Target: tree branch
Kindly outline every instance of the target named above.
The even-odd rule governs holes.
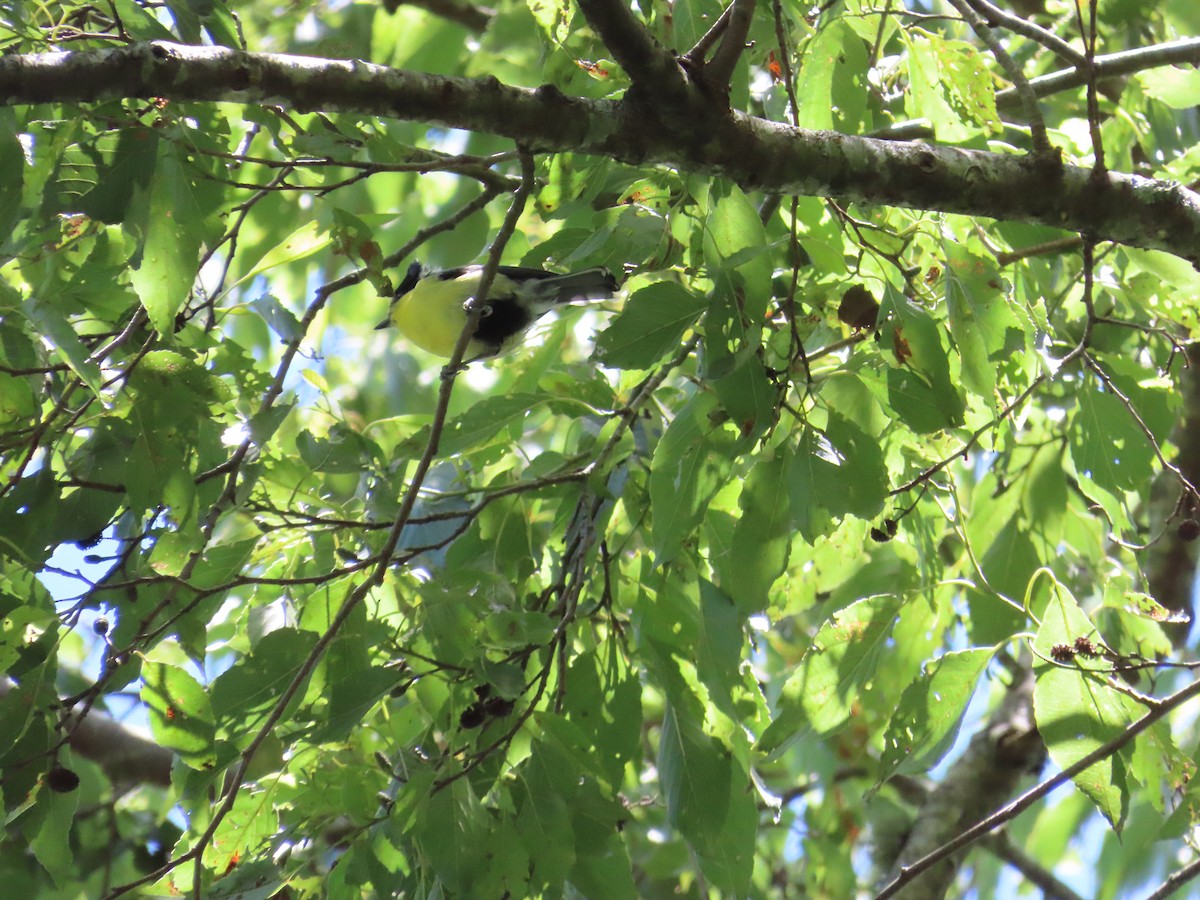
[[[1125,728],[1120,734],[1063,769],[1059,773],[1037,785],[936,849],[907,866],[900,867],[897,876],[876,895],[875,900],[884,900],[896,896],[923,873],[939,864],[959,851],[1012,819],[1057,788],[1098,762],[1109,757],[1131,742],[1141,733],[1182,705],[1200,695],[1200,680],[1192,682],[1161,701],[1159,705]]]
[[[115,785],[148,784],[168,788],[174,756],[173,752],[134,732],[105,714],[92,709],[81,718],[72,719],[68,746],[78,755],[99,765]],[[15,686],[8,678],[0,678],[0,697],[7,695]]]
[[[1165,66],[1179,64],[1200,65],[1200,38],[1190,38],[1096,57],[1094,62],[1097,80],[1118,77]],[[1072,67],[1028,80],[1035,98],[1042,98],[1087,84],[1086,70]],[[875,130],[873,136],[893,140],[912,140],[929,134],[928,125],[922,122],[903,122],[891,127]],[[1010,110],[1021,106],[1022,100],[1016,88],[1011,87],[997,92],[995,96],[997,108]]]
[[[1173,873],[1155,890],[1146,896],[1144,900],[1163,900],[1174,895],[1182,886],[1200,875],[1200,859],[1196,859]]]
[[[1034,154],[1049,156],[1054,153],[1048,137],[1045,124],[1036,97],[1022,71],[1009,54],[983,17],[965,0],[948,0],[975,32],[980,39],[990,50],[1003,70],[1007,73],[1020,100],[1027,120],[1029,124]]]
[[[746,40],[752,21],[755,8],[755,0],[733,0],[727,25],[719,46],[705,67],[707,78],[712,86],[720,88],[723,96],[727,97],[734,70],[746,47]]]
[[[402,5],[409,5],[420,8],[477,33],[485,31],[496,15],[495,10],[487,7],[474,5],[458,0],[385,0],[384,7],[387,11],[393,13]]]
[[[688,85],[684,73],[673,56],[658,43],[634,14],[629,4],[614,0],[579,0],[578,6],[588,22],[637,87],[676,99],[687,93]]]
[[[921,807],[918,818],[890,874],[890,880],[910,870],[912,863],[930,855],[948,841],[984,818],[990,811],[1010,797],[1021,780],[1045,752],[1034,724],[1033,702],[1034,677],[1030,668],[1026,668],[1021,678],[1008,693],[988,724],[973,738],[964,754],[952,767]],[[945,897],[958,871],[959,854],[943,854],[917,878],[911,879],[901,894],[907,900]]]
[[[1094,63],[1097,80],[1127,75],[1152,68],[1185,63],[1196,65],[1200,64],[1200,38],[1190,38],[1096,57]],[[1039,98],[1086,84],[1088,77],[1086,69],[1070,68],[1032,79],[1029,83],[1034,95]],[[1022,103],[1015,88],[1009,88],[996,93],[996,102],[999,107],[1014,107]]]
[[[1086,65],[1086,57],[1057,35],[1035,23],[999,8],[987,0],[966,0],[975,11],[985,17],[989,26],[993,27],[1000,26],[1021,35],[1050,50],[1070,65]]]
[[[501,85],[493,79],[475,80],[413,73],[369,64],[154,42],[129,45],[115,50],[0,56],[0,102],[7,104],[157,97],[180,101],[234,101],[395,117],[512,137],[537,151],[572,151],[606,156],[632,164],[663,164],[726,177],[749,189],[1037,223],[1132,246],[1163,250],[1200,265],[1200,196],[1174,183],[1109,172],[1098,183],[1087,169],[983,151],[900,143],[836,133],[808,131],[713,107],[706,112],[690,101],[686,115],[672,113],[656,90],[653,101],[643,92],[637,103],[569,98],[553,88],[525,89]],[[585,6],[609,7],[598,0],[584,0]]]
[[[683,58],[696,65],[701,65],[708,53],[726,31],[734,11],[734,4],[730,3],[722,12],[705,34],[701,36],[693,47],[683,54]]]

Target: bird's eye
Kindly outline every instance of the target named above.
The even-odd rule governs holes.
[[[489,305],[488,305],[481,308],[480,313],[480,318],[486,318],[493,314],[493,308]]]

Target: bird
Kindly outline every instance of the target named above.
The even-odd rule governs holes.
[[[535,321],[557,306],[573,302],[611,298],[617,291],[618,281],[606,268],[598,267],[562,274],[527,267],[499,266],[481,310],[481,316],[463,355],[464,362],[493,357],[511,350]],[[388,316],[376,329],[395,327],[413,343],[432,354],[447,358],[451,357],[467,321],[465,305],[478,289],[484,267],[476,265],[440,270],[412,262],[394,295]]]

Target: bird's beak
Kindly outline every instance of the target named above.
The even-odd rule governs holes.
[[[388,328],[391,324],[391,320],[389,316],[375,326],[375,330],[382,330]]]

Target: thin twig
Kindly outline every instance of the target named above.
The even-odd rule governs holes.
[[[1165,458],[1154,434],[1129,398],[1095,360],[1090,354],[1083,354],[1083,361],[1093,371],[1108,390],[1120,401],[1135,423],[1145,436],[1161,466],[1172,474],[1186,491],[1190,493],[1193,499],[1200,500],[1200,492],[1179,467]]]
[[[989,25],[1000,25],[1013,32],[1021,35],[1048,49],[1072,66],[1087,65],[1086,57],[1057,35],[1035,23],[1000,8],[986,0],[966,0],[978,13],[987,18]]]
[[[982,842],[984,846],[1002,860],[1013,867],[1042,892],[1043,900],[1083,900],[1082,896],[1056,877],[1048,870],[1011,841],[1006,832],[1003,831]]]
[[[724,33],[728,26],[733,13],[733,5],[731,2],[723,11],[706,33],[702,35],[695,45],[681,56],[696,65],[701,65],[710,50],[717,42]]]
[[[1089,130],[1094,154],[1093,177],[1097,184],[1102,184],[1107,170],[1102,137],[1100,130],[1100,117],[1097,87],[1097,74],[1095,65],[1096,45],[1098,32],[1097,15],[1097,0],[1090,0],[1090,21],[1085,29],[1079,4],[1080,0],[1076,0],[1075,6],[1080,32],[1085,35],[1086,61],[1083,69],[1087,75],[1086,94]]]
[[[478,33],[485,31],[496,16],[496,11],[488,7],[475,5],[454,0],[394,0],[385,0],[384,7],[388,12],[394,12],[402,5],[409,5],[419,8]]]
[[[1037,99],[1020,67],[1012,58],[987,23],[966,0],[948,0],[987,46],[999,64],[1008,75],[1020,98],[1029,125],[1034,154],[1040,157],[1051,158],[1055,151],[1050,141]]]
[[[1193,682],[1161,701],[1161,705],[1128,726],[1118,735],[1084,756],[1054,776],[1041,783],[917,861],[901,869],[899,874],[875,896],[874,900],[885,900],[894,896],[920,874],[1009,821],[1047,795],[1093,765],[1111,756],[1176,708],[1200,695],[1200,680]]]
[[[1200,875],[1200,859],[1197,859],[1173,873],[1155,890],[1146,896],[1143,900],[1164,900],[1169,897],[1185,884]]]

